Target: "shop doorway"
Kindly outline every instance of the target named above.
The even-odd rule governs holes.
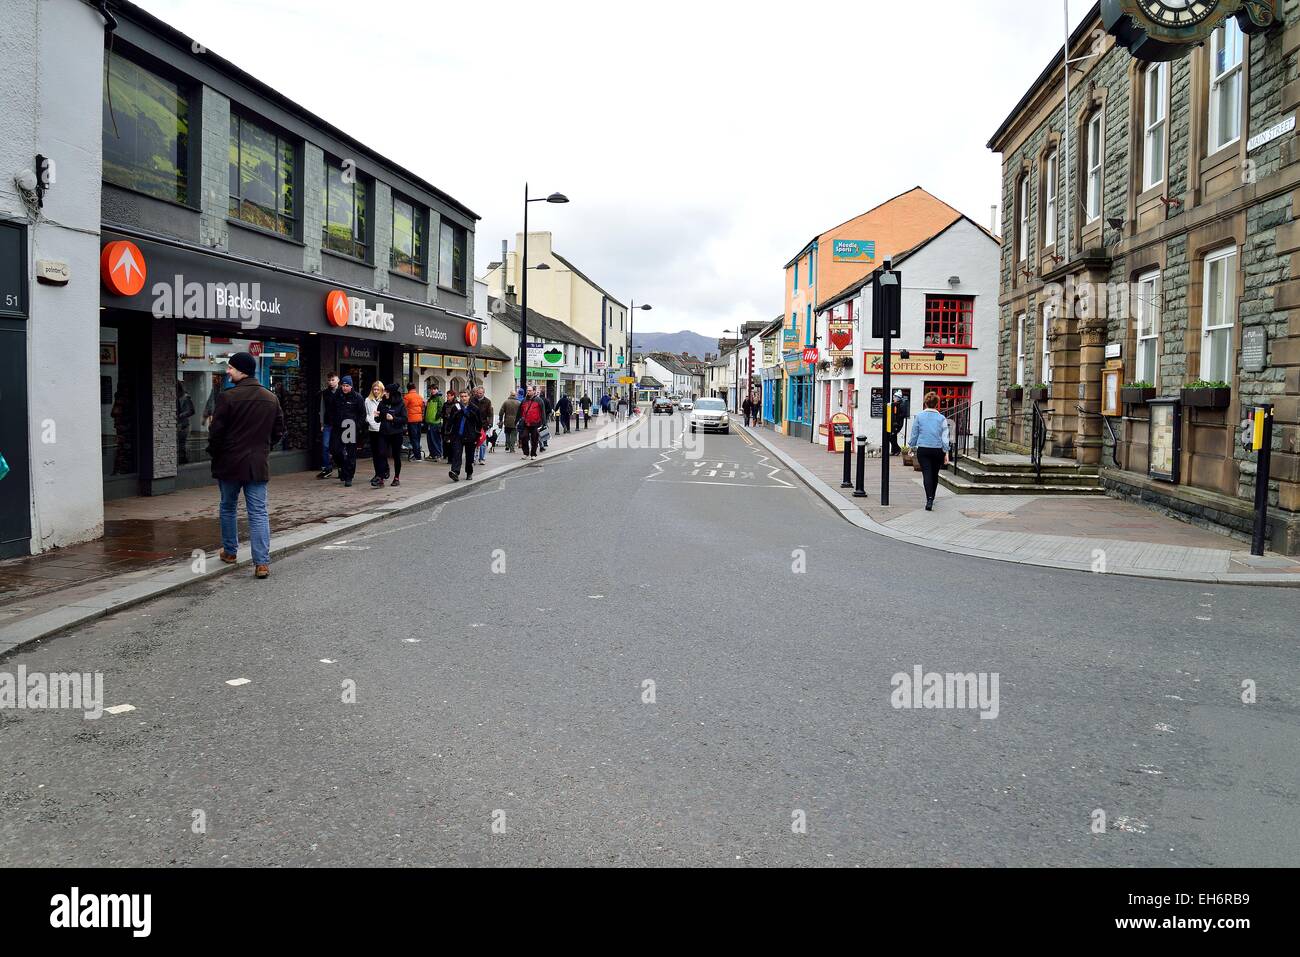
[[[30,513],[31,503],[28,447],[27,356],[25,323],[20,320],[0,320],[0,456],[4,456],[0,471],[5,473],[0,479],[0,558],[30,554]]]

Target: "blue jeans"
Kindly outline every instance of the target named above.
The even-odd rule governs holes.
[[[332,469],[331,454],[332,426],[324,425],[322,431],[322,441],[321,470],[323,471]]]
[[[426,423],[428,445],[431,457],[438,459],[442,458],[444,454],[441,427],[440,423]]]
[[[412,457],[418,461],[421,457],[421,434],[424,427],[422,422],[418,422],[412,423],[408,422],[408,437],[410,444]]]
[[[219,480],[220,496],[220,525],[223,550],[234,556],[238,549],[238,527],[237,523],[239,495],[242,489],[249,523],[250,541],[254,565],[270,565],[270,531],[267,498],[268,482],[243,482]]]

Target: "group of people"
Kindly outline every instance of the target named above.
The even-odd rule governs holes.
[[[761,422],[762,414],[762,401],[756,395],[747,395],[742,404],[742,410],[745,426],[757,425]]]

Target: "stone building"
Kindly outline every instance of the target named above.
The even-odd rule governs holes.
[[[1236,535],[1248,534],[1252,524],[1256,454],[1240,442],[1242,420],[1260,403],[1274,406],[1270,547],[1288,554],[1300,553],[1300,270],[1292,271],[1300,245],[1300,174],[1294,130],[1299,96],[1300,0],[1253,5],[1221,4],[1198,25],[1164,29],[1130,0],[1097,3],[1070,37],[1068,111],[1062,52],[1055,56],[987,144],[1003,158],[1004,239],[1001,262],[998,438],[1024,451],[1038,414],[1045,429],[1047,452],[1096,467],[1106,491]]]

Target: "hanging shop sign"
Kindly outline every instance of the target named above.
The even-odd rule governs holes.
[[[801,358],[801,362],[806,365],[813,365],[818,361],[819,355],[819,350],[815,347],[807,347],[802,351]]]
[[[136,244],[126,239],[107,243],[102,249],[100,263],[102,280],[105,287],[115,295],[127,297],[135,295],[141,291],[145,284],[147,276],[147,266],[144,254]]]
[[[835,355],[846,355],[851,354],[854,336],[851,323],[839,322],[832,322],[829,327],[829,340],[831,347],[830,354]]]
[[[837,240],[832,243],[833,261],[837,263],[869,263],[875,261],[876,251],[876,245],[874,240]]]
[[[891,356],[891,374],[896,375],[913,375],[965,377],[968,373],[968,356],[963,353],[945,353],[942,360],[938,359],[935,353],[911,352],[908,358],[904,359],[896,353]],[[864,352],[865,371],[869,374],[884,374],[883,352]]]
[[[474,348],[478,346],[480,333],[478,323],[474,322],[466,322],[464,329],[464,340],[466,345],[470,348]]]
[[[565,360],[565,354],[564,350],[556,346],[552,346],[542,353],[542,360],[546,366],[555,366],[562,365]]]
[[[1245,34],[1260,34],[1277,23],[1277,0],[1101,0],[1102,27],[1137,59],[1146,62],[1172,61],[1183,58],[1195,47],[1206,42],[1215,29],[1234,16]]]

